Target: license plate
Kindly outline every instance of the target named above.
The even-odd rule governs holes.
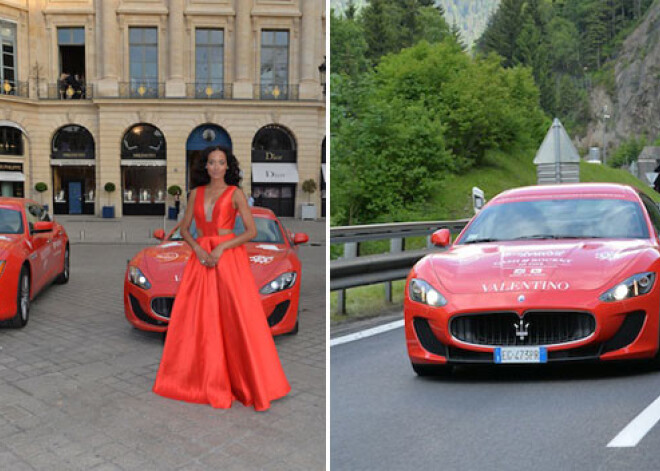
[[[544,347],[497,347],[494,352],[494,359],[495,363],[547,363],[547,349]]]

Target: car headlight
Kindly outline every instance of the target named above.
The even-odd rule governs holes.
[[[606,302],[613,302],[620,301],[649,293],[653,287],[655,278],[655,273],[651,272],[645,272],[633,276],[618,284],[600,296],[599,299]]]
[[[260,294],[270,294],[281,291],[285,289],[291,288],[295,284],[296,278],[296,272],[288,272],[284,273],[265,285],[260,289]]]
[[[440,307],[446,305],[447,301],[445,297],[433,288],[430,284],[423,280],[419,279],[411,279],[409,286],[409,296],[411,300],[435,307]]]
[[[5,268],[6,262],[6,260],[0,260],[0,277],[3,273]]]
[[[150,289],[151,285],[147,278],[138,267],[133,266],[129,266],[128,271],[129,281],[135,285],[143,289]]]

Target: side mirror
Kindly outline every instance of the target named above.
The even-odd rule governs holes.
[[[451,242],[451,232],[447,229],[441,229],[434,232],[431,237],[431,241],[433,245],[441,247],[447,247]]]
[[[165,236],[165,233],[163,229],[156,229],[153,234],[154,238],[155,238],[159,240],[164,240]]]
[[[37,233],[53,232],[53,222],[51,221],[39,221],[34,224],[32,232]]]
[[[309,241],[309,236],[305,233],[296,233],[293,241],[295,245],[306,243]]]

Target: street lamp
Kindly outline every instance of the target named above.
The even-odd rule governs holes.
[[[608,109],[607,105],[604,105],[603,110],[603,140],[602,138],[603,144],[603,164],[606,164],[607,155],[606,152],[606,132],[607,120],[610,119],[610,114],[608,114]]]
[[[325,64],[326,59],[324,55],[324,60],[323,62],[318,68],[320,76],[320,80],[322,87],[323,94],[325,97],[326,91],[326,62]]]

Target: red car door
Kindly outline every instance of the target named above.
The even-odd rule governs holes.
[[[52,247],[51,246],[52,232],[46,233],[38,233],[34,232],[34,226],[39,221],[40,211],[38,205],[29,203],[25,205],[27,222],[26,239],[30,248],[30,253],[29,257],[32,273],[32,295],[41,290],[43,286],[49,279],[49,274],[52,270],[51,266],[53,262],[51,258]]]

